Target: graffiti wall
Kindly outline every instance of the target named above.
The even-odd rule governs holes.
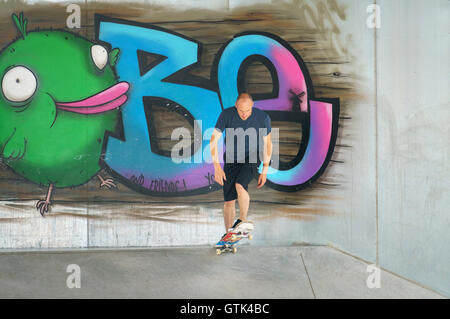
[[[344,17],[344,8],[323,3],[328,12],[317,11],[312,4],[261,5],[228,7],[211,10],[203,8],[176,8],[137,3],[133,8],[117,2],[106,7],[99,3],[30,3],[9,1],[2,4],[2,51],[0,58],[2,73],[1,143],[2,149],[2,196],[9,215],[4,222],[27,223],[24,214],[33,220],[41,216],[53,222],[67,218],[91,225],[94,219],[108,223],[124,219],[133,222],[153,220],[176,225],[191,221],[189,210],[213,211],[219,215],[223,199],[221,187],[215,182],[209,142],[214,125],[223,109],[233,107],[239,92],[252,93],[256,107],[269,114],[277,134],[273,157],[278,163],[270,169],[264,190],[250,191],[256,219],[270,220],[283,208],[293,212],[289,218],[314,219],[315,209],[299,204],[312,195],[340,186],[325,174],[329,166],[343,161],[334,158],[340,149],[349,146],[337,142],[340,122],[348,120],[343,102],[357,96],[351,76],[344,76],[336,65],[344,64],[348,49],[345,43],[329,46],[320,39],[335,39],[339,31],[329,30],[319,21],[325,19],[334,25]],[[178,128],[188,129],[192,153],[182,156],[182,161],[174,161],[172,153],[179,140],[174,134]],[[46,233],[47,246],[94,246],[70,242],[60,243]],[[136,244],[105,241],[107,246],[141,246],[142,238]],[[30,242],[18,244],[23,247],[42,245],[42,236],[38,242],[30,235]],[[165,244],[178,242],[175,234],[168,231]],[[152,244],[155,235],[148,230],[145,245]],[[200,222],[211,232],[212,220]],[[302,16],[317,17],[311,21],[300,21]],[[3,241],[4,249],[18,245]],[[288,13],[294,6],[298,11],[293,15]],[[286,24],[286,28],[274,27],[278,23]],[[318,215],[332,214],[324,209]],[[168,218],[165,210],[175,211]],[[198,243],[208,242],[204,236]]]
[[[209,80],[199,77],[189,82],[189,70],[194,69],[201,58],[201,43],[160,27],[95,15],[96,40],[92,41],[64,30],[27,30],[27,20],[21,12],[19,17],[13,13],[12,18],[20,37],[4,49],[3,70],[2,142],[4,163],[17,174],[36,184],[49,187],[48,198],[36,207],[48,206],[54,189],[83,185],[95,176],[102,166],[123,184],[141,193],[159,196],[186,196],[217,190],[217,185],[211,177],[214,173],[213,166],[208,158],[211,130],[223,108],[233,107],[239,92],[245,92],[245,77],[249,67],[256,62],[270,69],[272,92],[255,97],[254,107],[267,111],[273,121],[298,123],[301,127],[300,146],[295,157],[269,173],[269,186],[280,191],[296,191],[312,184],[324,171],[333,153],[338,129],[339,99],[313,99],[313,87],[307,68],[299,55],[287,42],[270,33],[252,32],[237,34],[220,48],[213,63]],[[158,146],[158,124],[153,112],[158,107],[167,112],[177,113],[189,120],[192,127],[201,122],[201,129],[193,135],[201,137],[200,146],[195,148],[192,155],[181,163],[174,161],[171,153]],[[111,50],[100,44],[104,41],[115,48]],[[145,59],[149,56],[154,58],[150,66]],[[123,126],[119,133],[114,130],[119,125]],[[110,181],[101,183],[106,186],[114,184]],[[29,52],[35,53],[30,57],[24,56]],[[43,207],[40,212],[48,211],[48,207]],[[37,123],[29,120],[39,118]]]
[[[195,1],[64,1],[2,0],[0,14],[0,249],[88,247],[124,247],[198,245],[213,245],[223,233],[223,196],[221,188],[214,180],[209,141],[220,111],[233,106],[239,93],[252,93],[256,107],[269,114],[277,140],[273,150],[279,164],[270,166],[266,185],[258,190],[255,179],[249,186],[250,201],[249,218],[255,222],[253,245],[322,244],[333,246],[443,291],[448,287],[438,274],[447,274],[448,254],[441,243],[448,242],[445,190],[448,186],[445,135],[443,108],[448,109],[448,82],[445,78],[445,44],[448,1],[387,1],[351,0],[241,1],[237,0]],[[183,145],[178,161],[173,161],[173,150]],[[424,238],[430,239],[437,249],[425,249]],[[416,266],[407,261],[418,254],[422,257]],[[396,20],[401,15],[405,26]]]

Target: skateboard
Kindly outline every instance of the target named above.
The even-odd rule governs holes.
[[[236,253],[238,248],[234,246],[244,238],[249,238],[247,239],[252,240],[251,232],[254,228],[253,222],[247,221],[246,222],[242,222],[235,226],[235,228],[229,231],[224,238],[219,241],[216,245],[216,254],[219,255],[223,252],[231,252]]]

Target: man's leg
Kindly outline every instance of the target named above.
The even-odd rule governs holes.
[[[238,200],[240,216],[239,219],[243,221],[247,221],[247,215],[249,207],[250,199],[250,198],[249,194],[241,184],[237,183],[236,184],[236,189],[238,196]]]
[[[235,217],[235,204],[236,200],[233,200],[229,201],[225,201],[224,206],[224,225],[225,223],[226,232],[228,232],[229,228],[233,225]]]
[[[235,204],[237,196],[235,185],[236,178],[239,171],[240,166],[235,164],[231,164],[225,163],[224,167],[224,171],[226,176],[226,181],[224,181],[223,191],[224,195],[224,224],[227,232],[232,226],[234,222],[235,214]]]
[[[250,197],[248,191],[248,185],[254,177],[256,170],[256,164],[246,163],[242,167],[236,179],[235,190],[236,188],[238,204],[239,204],[240,215],[239,219],[243,221],[247,221],[247,215],[249,208],[250,201]]]

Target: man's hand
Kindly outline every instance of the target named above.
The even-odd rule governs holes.
[[[267,174],[260,174],[258,180],[257,188],[261,188],[266,182],[267,178]]]
[[[226,176],[223,170],[220,166],[215,167],[215,171],[214,176],[215,181],[222,186],[224,185],[224,179],[226,182]]]

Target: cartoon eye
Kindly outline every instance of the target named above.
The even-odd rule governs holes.
[[[101,70],[105,67],[108,62],[108,52],[106,48],[100,45],[93,45],[91,48],[91,53],[92,59],[98,69]]]
[[[23,102],[27,100],[34,95],[37,88],[37,80],[33,72],[27,68],[23,66],[15,66],[6,72],[2,80],[2,90],[4,97],[8,100],[12,102]]]

